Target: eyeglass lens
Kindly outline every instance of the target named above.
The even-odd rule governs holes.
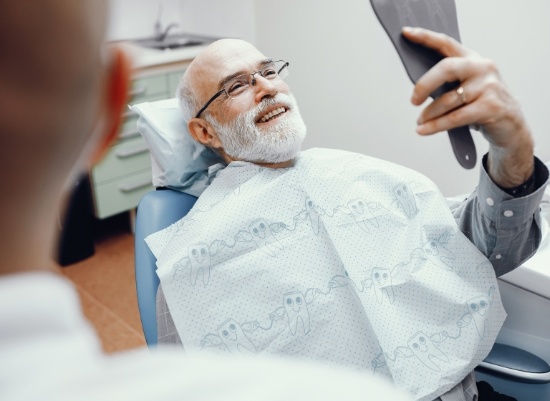
[[[250,85],[255,85],[256,80],[255,75],[259,74],[264,78],[270,80],[277,78],[284,79],[288,74],[288,63],[281,61],[269,62],[263,69],[252,73],[239,75],[228,82],[223,86],[227,95],[233,98],[239,95],[248,89]]]

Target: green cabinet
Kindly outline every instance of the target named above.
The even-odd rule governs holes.
[[[123,116],[121,127],[118,140],[99,163],[93,167],[90,173],[94,203],[94,210],[97,218],[103,219],[135,208],[145,193],[153,191],[150,154],[145,141],[137,130],[137,116],[129,110]],[[180,77],[185,69],[180,67],[166,72],[149,74],[145,76],[138,76],[133,80],[128,100],[129,104],[136,104],[141,102],[161,100],[174,97]]]

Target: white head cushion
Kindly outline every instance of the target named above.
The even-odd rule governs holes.
[[[153,186],[158,187],[167,187],[185,192],[198,197],[214,177],[215,173],[224,166],[222,158],[209,148],[193,140],[187,129],[187,124],[179,107],[178,100],[174,98],[160,101],[140,103],[129,108],[140,116],[137,123],[137,128],[146,141],[150,151],[152,164]]]

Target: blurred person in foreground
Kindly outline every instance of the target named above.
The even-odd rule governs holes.
[[[75,288],[52,268],[50,260],[56,240],[57,215],[77,174],[97,161],[116,136],[120,115],[125,105],[130,65],[122,52],[103,47],[107,2],[92,0],[45,0],[38,2],[3,1],[0,5],[0,146],[1,180],[4,188],[0,208],[2,261],[0,267],[0,399],[13,401],[20,400],[265,400],[340,399],[359,400],[370,394],[377,400],[407,400],[388,384],[353,373],[276,360],[250,359],[230,360],[185,354],[173,348],[167,351],[144,349],[107,356],[102,353],[98,339],[88,322],[83,317]]]

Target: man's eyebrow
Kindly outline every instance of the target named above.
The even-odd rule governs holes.
[[[220,83],[219,85],[219,89],[221,90],[227,82],[231,81],[231,80],[240,75],[247,74],[248,72],[249,71],[241,70],[224,78]],[[260,61],[257,64],[259,68],[260,68],[274,61],[271,59],[265,59]]]

